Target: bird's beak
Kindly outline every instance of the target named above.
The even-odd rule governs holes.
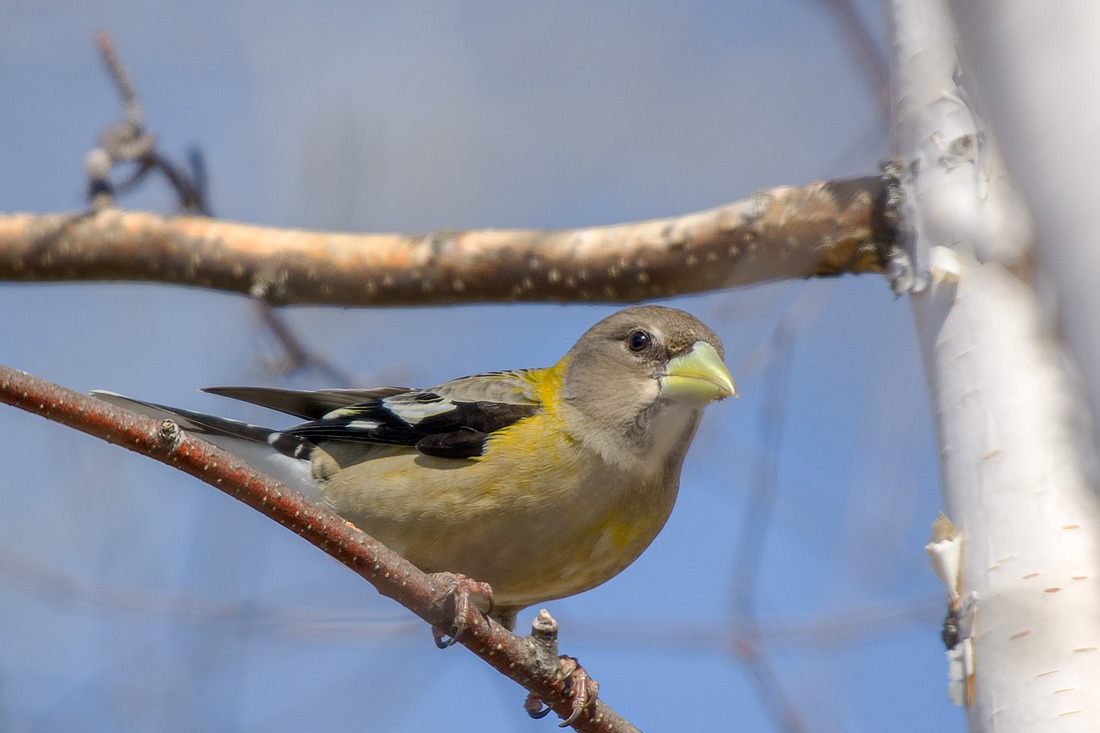
[[[660,377],[660,396],[687,403],[703,404],[737,395],[733,379],[718,353],[711,345],[703,341],[697,341],[689,352],[673,358],[669,361]]]

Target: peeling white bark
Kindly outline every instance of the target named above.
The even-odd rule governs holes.
[[[908,221],[914,229],[918,290],[912,298],[939,441],[945,512],[962,533],[962,566],[959,580],[960,641],[972,654],[972,675],[962,688],[971,731],[1100,731],[1100,505],[1089,468],[1096,443],[1084,400],[1029,278],[1028,255],[1033,235],[1019,198],[1000,169],[992,134],[972,109],[970,81],[956,85],[955,29],[946,7],[938,0],[883,0],[894,43],[894,81],[898,153],[907,172]]]
[[[1030,203],[1039,232],[1035,250],[1040,265],[1051,275],[1059,310],[1059,328],[1084,375],[1094,418],[1100,413],[1100,240],[1094,217],[1098,199],[1096,182],[1100,160],[1100,3],[1078,0],[949,0],[960,28],[959,45],[967,72],[980,86],[979,101],[1001,143],[1010,172]]]

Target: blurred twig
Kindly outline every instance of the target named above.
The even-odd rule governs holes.
[[[131,614],[200,626],[227,624],[256,636],[342,644],[383,639],[408,639],[423,626],[400,611],[376,614],[359,608],[271,605],[235,602],[185,594],[161,592],[148,588],[112,588],[57,569],[13,549],[0,547],[0,581],[46,602],[113,615]],[[932,594],[887,605],[874,604],[794,617],[760,619],[755,626],[761,640],[804,651],[848,647],[935,625],[943,619],[943,595]],[[589,619],[564,619],[572,638],[587,640],[591,645],[651,650],[674,650],[700,654],[733,652],[743,630],[719,619],[694,621],[676,620],[665,623],[650,620],[635,622],[622,619],[607,621]]]
[[[178,207],[181,212],[213,217],[213,212],[209,201],[207,170],[201,150],[195,146],[188,152],[188,167],[178,166],[156,149],[156,135],[146,130],[143,108],[132,78],[121,61],[108,33],[102,30],[97,33],[96,41],[108,71],[123,101],[123,118],[107,126],[101,135],[98,147],[86,156],[86,168],[89,178],[89,194],[93,208],[114,206],[116,194],[128,192],[144,181],[149,173],[156,171],[163,175],[176,194]],[[260,321],[274,337],[286,355],[278,364],[280,371],[293,372],[306,367],[314,368],[323,373],[331,386],[351,387],[351,377],[323,357],[308,350],[283,317],[262,300],[256,303]],[[121,163],[133,163],[135,167],[124,180],[112,184],[109,173]]]
[[[92,206],[96,209],[114,205],[117,193],[130,190],[144,179],[150,172],[159,171],[173,187],[182,212],[210,215],[205,186],[205,168],[202,162],[201,152],[196,149],[190,152],[191,170],[184,170],[155,149],[156,135],[145,128],[143,108],[131,77],[119,58],[109,34],[101,29],[96,36],[97,46],[123,102],[123,119],[107,125],[100,137],[99,144],[85,157],[85,167],[89,180],[89,196]],[[112,182],[111,173],[119,164],[133,164],[134,168],[128,177],[117,183]]]
[[[889,71],[886,59],[873,34],[851,0],[817,0],[833,18],[844,35],[855,58],[857,66],[863,74],[875,98],[882,120],[890,119],[890,94]]]
[[[269,304],[258,302],[256,305],[257,315],[268,332],[272,335],[283,351],[285,357],[272,364],[279,372],[292,373],[307,369],[315,370],[322,375],[322,379],[327,387],[338,387],[349,388],[355,386],[354,381],[350,374],[333,364],[330,360],[307,348],[281,312]]]
[[[797,331],[792,314],[798,311],[796,304],[778,325],[770,343],[774,354],[767,393],[768,406],[763,410],[763,441],[765,448],[761,455],[738,537],[732,585],[732,612],[734,626],[741,632],[733,640],[731,651],[745,666],[778,727],[790,733],[804,733],[808,730],[802,718],[784,689],[767,656],[756,616],[756,580],[760,572],[764,548],[774,504],[778,481],[777,473],[794,337]]]

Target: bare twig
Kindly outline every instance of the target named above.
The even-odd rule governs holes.
[[[325,384],[335,387],[354,387],[354,381],[350,375],[326,358],[313,352],[306,346],[287,322],[280,311],[265,303],[257,303],[257,313],[264,326],[278,343],[285,353],[285,359],[275,365],[282,373],[294,372],[307,368],[315,369],[323,375]]]
[[[874,95],[883,119],[888,119],[890,110],[889,68],[883,53],[870,29],[859,13],[852,0],[817,0],[830,14],[843,34],[859,68],[862,72]]]
[[[757,467],[757,473],[743,518],[734,559],[736,569],[732,584],[732,607],[735,623],[741,632],[732,645],[732,651],[751,677],[777,728],[788,733],[804,733],[808,729],[796,706],[787,693],[767,654],[766,647],[758,626],[756,598],[756,583],[761,567],[767,530],[773,514],[778,485],[778,464],[789,385],[791,361],[798,309],[792,308],[777,327],[772,342],[778,358],[773,365],[768,393],[769,404],[763,412],[763,442],[765,447]]]
[[[0,281],[73,281],[128,280],[165,282],[242,293],[271,304],[386,305],[423,305],[502,301],[574,301],[625,302],[706,291],[772,280],[882,271],[893,242],[881,177],[818,182],[760,192],[741,202],[678,217],[572,230],[500,230],[440,231],[426,235],[324,233],[276,229],[191,217],[168,217],[107,209],[86,214],[0,215]]]
[[[119,58],[109,33],[101,30],[96,35],[97,46],[123,102],[123,118],[107,126],[101,135],[98,146],[85,157],[85,169],[89,179],[89,198],[94,210],[113,206],[116,194],[133,188],[154,170],[162,173],[175,190],[181,211],[206,215],[211,214],[206,198],[204,171],[201,165],[201,156],[191,155],[191,172],[184,171],[155,149],[156,135],[145,129],[143,109],[133,81]],[[110,173],[117,165],[131,162],[136,166],[127,179],[117,184],[110,181]]]
[[[192,475],[256,509],[306,539],[372,583],[379,592],[401,603],[433,626],[449,627],[452,617],[439,599],[445,594],[442,584],[330,511],[256,470],[229,454],[187,434],[170,421],[160,422],[131,413],[5,366],[0,366],[0,401],[12,405],[153,458]],[[546,664],[532,644],[477,613],[458,640],[500,672],[539,697],[564,718],[574,713],[569,688],[572,681],[544,673]],[[633,731],[637,730],[599,700],[583,710],[572,726],[578,731]]]
[[[124,113],[123,120],[109,125],[102,134],[99,147],[88,155],[86,168],[89,178],[90,196],[94,209],[113,205],[116,195],[130,191],[145,180],[150,172],[158,171],[165,177],[177,194],[179,211],[213,217],[207,191],[208,187],[205,162],[200,149],[196,147],[189,151],[187,169],[177,166],[155,148],[156,136],[145,131],[143,108],[131,77],[120,60],[108,32],[98,31],[96,41],[109,73],[123,101]],[[286,357],[282,365],[283,371],[294,371],[309,366],[314,367],[325,373],[333,384],[351,386],[349,377],[323,357],[308,351],[284,319],[267,303],[261,302],[258,308],[261,321],[284,350]],[[110,181],[110,172],[117,164],[130,161],[136,164],[129,177],[115,184]]]
[[[122,98],[124,109],[124,122],[140,132],[144,125],[144,116],[143,109],[131,77],[119,59],[110,35],[104,30],[99,30],[96,35],[96,42],[111,77]]]

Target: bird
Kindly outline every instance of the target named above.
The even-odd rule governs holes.
[[[681,467],[707,404],[737,395],[719,335],[691,314],[678,309],[649,305],[624,308],[592,325],[557,363],[550,367],[489,372],[458,378],[427,389],[388,387],[365,389],[292,390],[263,387],[213,387],[203,391],[269,408],[306,421],[288,428],[273,429],[97,390],[96,397],[159,418],[166,418],[277,476],[316,489],[330,508],[428,573],[453,573],[491,587],[491,616],[511,630],[521,609],[586,591],[611,579],[637,559],[664,527],[678,494]]]

